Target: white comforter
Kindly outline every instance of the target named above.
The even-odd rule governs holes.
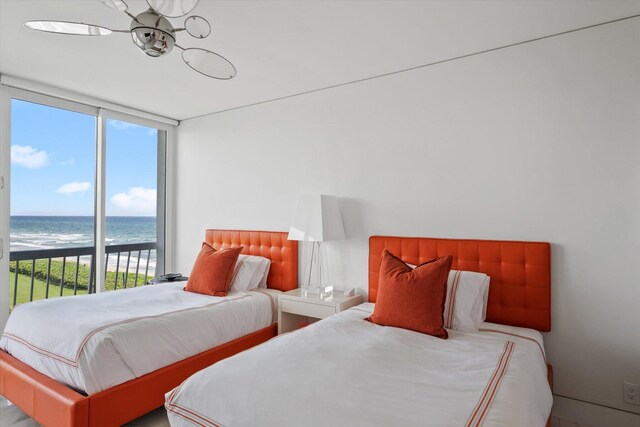
[[[483,323],[481,332],[463,333],[451,330],[448,341],[397,328],[378,326],[363,320],[371,313],[373,305],[366,303],[232,357],[195,374],[166,396],[166,406],[172,426],[412,426],[544,426],[551,410],[552,398],[548,383],[542,337],[537,331]]]
[[[92,394],[143,375],[273,324],[272,296],[266,295],[268,291],[231,294],[226,297],[215,297],[183,291],[184,283],[176,283],[142,287],[87,296],[68,297],[33,302],[15,307],[0,339],[0,348],[39,371],[79,391]]]

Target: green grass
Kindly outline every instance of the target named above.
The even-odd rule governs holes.
[[[60,287],[62,276],[62,261],[56,260],[51,260],[51,266],[49,272],[47,260],[38,260],[35,264],[33,287],[33,300],[45,299],[47,275],[49,277],[49,289],[48,298],[60,296]],[[78,277],[78,283],[76,291],[78,295],[86,294],[88,289],[90,269],[88,263],[65,262],[63,296],[74,295],[74,288],[76,281],[76,268]],[[19,262],[16,304],[27,302],[31,301],[31,272],[33,264],[29,261]],[[13,308],[14,296],[16,262],[10,262],[10,307]],[[105,287],[108,291],[114,290],[116,274],[111,271],[107,271]],[[153,277],[144,275],[144,271],[140,271],[138,277],[138,286],[145,283]],[[127,276],[127,287],[133,287],[135,280],[135,272],[130,272]],[[124,272],[118,272],[118,289],[123,289]]]
[[[16,301],[18,304],[30,301],[31,280],[29,275],[18,274],[17,298]],[[34,278],[34,283],[33,300],[45,299],[46,289],[46,282]],[[10,275],[10,308],[13,308],[14,296],[15,273],[11,272]],[[58,297],[60,294],[60,285],[54,285],[50,283],[49,290],[49,298]],[[73,288],[63,287],[63,296],[73,295]],[[86,294],[87,292],[86,288],[84,289],[78,289],[78,294]]]

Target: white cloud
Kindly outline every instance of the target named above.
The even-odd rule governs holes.
[[[129,189],[126,193],[119,193],[112,196],[110,200],[113,207],[110,213],[112,215],[141,215],[152,216],[156,214],[156,189],[149,189],[142,187],[134,187]]]
[[[56,191],[57,193],[66,194],[71,194],[76,193],[85,192],[91,189],[91,182],[80,182],[74,181],[76,182],[67,183],[59,187]]]
[[[43,150],[38,150],[30,146],[12,145],[11,148],[11,164],[17,165],[33,169],[40,168],[48,164],[49,160],[47,152]]]

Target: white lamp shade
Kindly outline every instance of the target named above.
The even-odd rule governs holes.
[[[316,241],[321,242],[335,240],[342,240],[346,238],[341,214],[337,197],[329,195],[315,195],[313,196],[300,196],[294,214],[291,224],[288,236],[288,240],[308,241]]]

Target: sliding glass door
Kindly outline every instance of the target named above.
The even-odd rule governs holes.
[[[35,300],[141,286],[154,276],[164,273],[166,250],[166,159],[168,126],[156,122],[21,90],[1,88],[0,102],[8,109],[0,112],[0,153],[9,153],[10,159],[0,156],[0,195],[0,243],[9,237],[8,253],[0,253],[0,328],[14,305]]]
[[[164,272],[164,225],[165,163],[163,154],[166,149],[166,132],[156,128],[121,120],[106,118],[106,152],[105,187],[106,198],[105,207],[106,214],[105,253],[106,279],[105,285],[107,290],[139,286],[155,276],[156,272]]]

